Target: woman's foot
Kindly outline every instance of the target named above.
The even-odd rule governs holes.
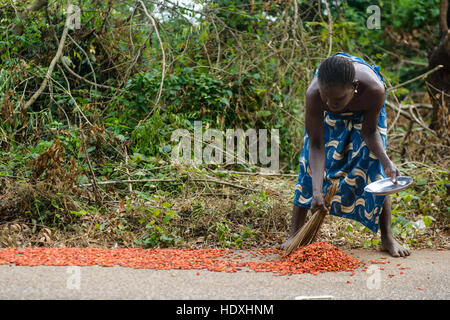
[[[380,247],[382,251],[386,251],[390,253],[392,257],[405,257],[410,255],[410,251],[406,249],[394,239],[395,238],[391,236],[381,237],[381,243]]]
[[[380,250],[389,252],[391,256],[396,257],[405,257],[410,255],[410,251],[406,249],[400,244],[397,242],[393,236],[391,228],[391,205],[390,198],[391,197],[387,196],[384,202],[382,212],[381,210],[380,219],[381,241]]]

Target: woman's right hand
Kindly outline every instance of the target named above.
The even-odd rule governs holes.
[[[327,214],[329,213],[329,210],[325,203],[324,197],[323,194],[319,193],[321,194],[314,194],[312,200],[311,207],[311,211],[314,212],[317,210],[321,210]]]

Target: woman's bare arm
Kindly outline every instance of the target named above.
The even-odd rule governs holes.
[[[382,165],[386,174],[391,177],[392,181],[396,183],[396,177],[400,175],[398,170],[388,156],[384,147],[382,139],[377,128],[378,120],[384,101],[384,89],[373,89],[366,95],[371,98],[366,100],[368,107],[366,112],[365,110],[365,115],[362,127],[361,134],[370,151],[374,153]]]
[[[306,131],[310,140],[309,163],[311,171],[313,194],[311,209],[321,208],[328,211],[325,205],[322,189],[325,165],[324,127],[323,122],[324,118],[323,113],[322,104],[318,90],[311,86],[306,93],[306,102],[305,123]]]

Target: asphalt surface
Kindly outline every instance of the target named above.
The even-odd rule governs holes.
[[[421,299],[450,300],[449,250],[414,250],[408,258],[393,258],[380,251],[358,249],[345,251],[365,263],[368,269],[364,272],[360,266],[353,275],[349,272],[330,272],[317,275],[307,274],[284,276],[276,276],[267,272],[248,272],[242,270],[235,273],[213,272],[202,270],[163,270],[135,269],[120,267],[56,267],[44,266],[34,267],[0,265],[0,300],[16,299],[39,300],[45,299],[56,300],[62,299],[75,300],[130,300],[291,300],[315,299],[332,300],[398,300]],[[384,261],[386,264],[373,264],[369,260]]]

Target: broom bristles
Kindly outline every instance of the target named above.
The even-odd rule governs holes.
[[[294,251],[300,246],[304,246],[309,244],[314,241],[327,213],[320,209],[314,212],[313,212],[311,217],[304,225],[295,235],[289,246],[285,249],[284,254],[287,255],[291,254]],[[327,206],[331,203],[331,199],[333,198],[337,191],[338,187],[338,182],[334,181],[330,187],[325,197],[325,202]]]

